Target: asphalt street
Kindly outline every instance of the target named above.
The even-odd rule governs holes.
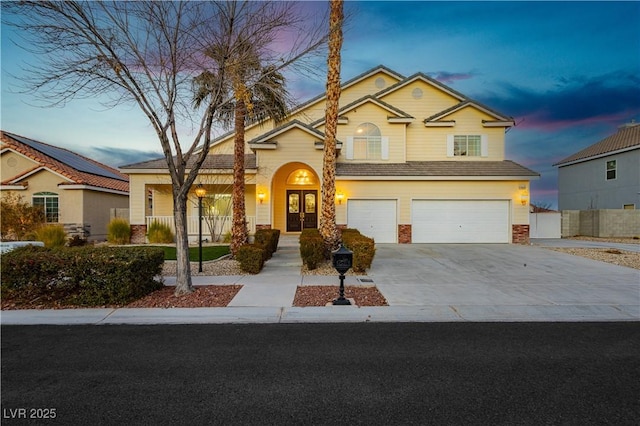
[[[344,424],[391,425],[428,424],[539,425],[636,424],[640,414],[640,326],[638,322],[606,323],[409,323],[202,325],[110,326],[2,326],[2,424],[154,424],[217,424],[223,425]]]

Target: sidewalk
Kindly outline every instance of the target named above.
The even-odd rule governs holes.
[[[168,324],[368,322],[549,322],[605,321],[640,321],[640,273],[635,270],[560,254],[539,248],[509,245],[405,245],[381,244],[377,246],[376,261],[365,282],[360,280],[366,277],[346,276],[345,286],[376,285],[391,306],[383,307],[334,306],[316,307],[292,307],[297,285],[336,285],[340,284],[337,276],[303,276],[300,272],[301,265],[297,237],[282,236],[278,250],[258,275],[230,276],[193,276],[193,285],[222,284],[241,284],[242,288],[228,306],[223,308],[117,309],[21,310],[1,312],[0,323],[4,325],[21,324]],[[175,284],[175,277],[164,280],[167,285]],[[521,266],[522,257],[529,263]]]

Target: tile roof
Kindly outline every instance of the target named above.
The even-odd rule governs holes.
[[[404,163],[337,163],[336,176],[434,176],[467,176],[472,177],[511,176],[536,177],[540,174],[510,160],[503,161],[411,161]]]
[[[14,185],[19,184],[31,174],[42,167],[64,176],[68,181],[59,182],[59,185],[84,185],[129,193],[129,178],[118,170],[68,150],[0,130],[0,137],[3,149],[7,148],[23,155],[40,164],[2,182],[2,185]],[[82,170],[72,165],[77,164]]]
[[[599,157],[610,153],[614,153],[619,151],[640,148],[640,123],[632,123],[620,127],[616,133],[554,164],[560,166],[570,163],[589,160],[594,157]]]
[[[218,155],[208,155],[200,169],[233,169],[234,157],[232,154],[220,154]],[[128,165],[120,166],[120,170],[135,169],[141,169],[168,170],[167,164],[164,157],[158,159],[141,162]],[[255,154],[245,154],[245,169],[253,169],[257,168],[256,158]],[[196,159],[192,157],[188,163],[187,168],[191,167]]]

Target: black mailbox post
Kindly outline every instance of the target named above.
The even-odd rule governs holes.
[[[344,297],[344,274],[352,267],[353,261],[353,252],[345,248],[342,244],[338,250],[332,252],[332,257],[333,267],[339,272],[340,284],[339,297],[333,300],[333,305],[351,305],[350,301]]]

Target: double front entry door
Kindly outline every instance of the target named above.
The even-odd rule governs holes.
[[[298,232],[308,228],[317,228],[317,190],[287,190],[287,232]]]

